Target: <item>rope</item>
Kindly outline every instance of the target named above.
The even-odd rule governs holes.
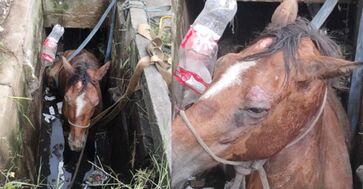
[[[79,53],[89,42],[95,34],[99,29],[102,24],[106,18],[108,14],[111,10],[114,5],[115,5],[116,1],[117,0],[112,0],[112,1],[107,8],[96,25],[90,33],[77,49],[72,53],[73,54],[66,59],[69,61],[75,57],[75,56],[79,54]]]
[[[69,186],[67,187],[71,189],[73,186],[76,178],[79,171],[80,166],[82,158],[84,153],[85,147],[87,145],[84,145],[81,151],[76,165],[76,170],[75,168],[74,174],[71,181]],[[85,141],[87,142],[88,135],[88,131],[89,131],[87,128],[85,135]]]
[[[223,164],[230,165],[234,166],[235,170],[239,170],[240,171],[236,171],[236,176],[237,175],[231,189],[238,189],[241,184],[244,189],[245,187],[245,176],[251,174],[252,170],[257,170],[264,169],[263,167],[263,166],[266,161],[267,160],[245,161],[232,161],[224,159],[219,157],[213,152],[211,150],[206,144],[204,141],[195,130],[194,128],[187,117],[184,110],[180,110],[180,112],[179,113],[189,130],[190,130],[197,141],[206,152],[216,161]],[[265,182],[264,186],[268,186],[262,189],[269,189],[268,178],[267,180],[266,173],[264,178],[263,175],[260,175],[261,181]],[[264,170],[262,171],[265,172]]]
[[[116,0],[112,0],[112,1],[107,8],[96,25],[90,33],[86,38],[81,44],[72,54],[67,60],[69,61],[77,55],[79,54],[79,53],[88,43],[99,29],[102,24],[110,11],[113,7],[112,19],[111,24],[109,29],[109,33],[107,47],[105,54],[105,62],[108,61],[109,57],[111,53],[112,45],[112,34],[114,26],[115,18],[116,7],[114,6],[116,2]],[[77,162],[75,171],[70,184],[68,188],[72,188],[75,180],[79,171],[79,169],[84,152],[86,144],[84,144],[83,146]],[[91,122],[84,126],[75,124],[68,120],[68,122],[71,126],[79,128],[86,128],[85,139],[85,140],[87,144],[88,133],[89,129],[92,125],[91,126]]]
[[[263,166],[267,160],[245,161],[232,161],[221,158],[216,155],[207,145],[204,141],[199,135],[194,128],[190,122],[184,110],[180,110],[179,114],[185,123],[187,127],[191,132],[199,144],[208,154],[211,158],[220,163],[234,166],[235,172],[237,173],[232,186],[231,189],[240,189],[238,188],[246,189],[246,183],[245,179],[246,175],[251,175],[252,171],[257,170],[261,180],[262,186],[263,184],[263,189],[271,189],[269,184],[267,175],[265,170]],[[295,144],[307,135],[314,127],[322,116],[327,100],[327,96],[328,90],[326,86],[324,94],[323,101],[314,119],[310,125],[308,129],[305,130],[303,134],[298,136],[295,140],[284,147],[285,149]]]
[[[180,110],[180,112],[179,112],[182,118],[189,130],[190,130],[197,141],[206,152],[216,161],[223,164],[237,166],[243,165],[246,163],[244,162],[238,161],[234,161],[226,160],[217,156],[214,152],[211,151],[211,150],[206,144],[203,140],[195,130],[194,128],[187,117],[184,110]]]
[[[90,124],[89,122],[87,125],[79,125],[72,122],[68,119],[68,122],[71,126],[79,128],[87,128],[91,125]]]
[[[322,115],[322,114],[324,110],[325,104],[326,106],[328,89],[326,86],[324,95],[323,100],[323,101],[314,120],[313,120],[312,124],[310,124],[309,128],[301,135],[297,137],[294,141],[288,144],[285,148],[285,149],[290,147],[291,146],[292,146],[302,139],[303,138],[312,130],[319,120]]]

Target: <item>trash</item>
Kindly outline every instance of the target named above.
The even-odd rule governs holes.
[[[45,88],[45,93],[46,95],[50,93],[50,88],[48,87]]]
[[[56,99],[56,97],[54,96],[46,96],[43,98],[47,101],[52,101]]]
[[[59,102],[55,105],[57,105],[58,113],[61,114],[62,114],[62,110],[63,102]]]
[[[55,115],[55,110],[53,106],[50,106],[49,108],[49,112],[51,115]]]
[[[87,178],[86,183],[91,186],[93,185],[97,185],[104,184],[102,183],[108,179],[108,177],[105,173],[98,169],[94,170]]]
[[[41,114],[44,116],[44,120],[48,123],[52,123],[50,122],[56,118],[56,117],[52,115],[43,113]]]
[[[198,99],[201,94],[207,89],[212,80],[212,75],[214,71],[214,67],[216,62],[218,47],[217,43],[224,31],[227,25],[233,18],[237,10],[237,4],[236,0],[207,0],[203,9],[190,28],[180,45],[179,56],[179,61],[173,73],[175,80],[173,84],[173,88],[175,96],[174,97],[176,101],[176,108],[181,110]]]
[[[64,169],[63,165],[64,167],[64,162],[62,161],[60,161],[58,165],[58,170],[60,185],[59,183],[58,188],[62,188],[63,184],[64,186],[65,178]]]
[[[57,44],[60,38],[63,34],[64,33],[64,29],[61,25],[57,24],[53,27],[53,28],[51,32],[44,41],[43,44],[42,49],[40,53],[40,56],[43,63],[44,64],[47,66],[51,65],[53,63],[57,49],[58,44]]]

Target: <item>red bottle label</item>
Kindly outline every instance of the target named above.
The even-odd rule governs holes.
[[[197,94],[199,94],[199,95],[205,91],[209,86],[209,84],[204,81],[199,75],[193,72],[191,72],[180,67],[173,73],[173,74],[176,80],[182,85],[190,89]]]

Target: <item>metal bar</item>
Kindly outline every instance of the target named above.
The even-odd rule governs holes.
[[[362,91],[362,86],[363,66],[361,66],[353,72],[352,76],[348,102],[348,115],[350,122],[352,131],[355,135],[357,128],[359,124],[360,110]],[[357,40],[357,45],[356,50],[355,61],[363,61],[363,11],[362,11],[360,19],[359,30]]]
[[[319,29],[323,24],[325,22],[327,18],[331,13],[336,5],[338,1],[339,0],[326,0],[322,7],[317,14],[313,19],[310,24],[314,29]]]
[[[104,21],[106,18],[108,14],[111,10],[115,4],[116,2],[116,0],[112,0],[112,1],[107,8],[96,25],[90,33],[78,48],[72,53],[70,57],[67,58],[67,61],[69,61],[73,58],[85,47],[95,34],[101,26]]]
[[[109,61],[111,56],[112,49],[113,33],[115,23],[116,11],[116,6],[113,6],[112,14],[111,23],[109,28],[108,37],[107,43],[105,51],[105,56],[104,63],[108,63],[106,62]]]

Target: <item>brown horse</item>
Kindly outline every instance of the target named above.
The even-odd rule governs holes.
[[[307,22],[298,18],[296,22],[278,27],[268,27],[253,44],[239,53],[227,55],[219,59],[211,86],[185,113],[195,131],[215,155],[226,160],[246,162],[262,161],[270,188],[304,188],[308,189],[317,188],[352,188],[352,178],[348,152],[348,125],[346,115],[334,92],[329,86],[328,79],[349,73],[359,64],[336,58],[339,54],[338,46],[330,39],[318,31],[309,28]],[[181,188],[188,178],[220,164],[197,142],[196,137],[186,125],[187,120],[178,115],[173,121],[172,130],[172,188]],[[254,170],[247,180],[247,188],[257,189],[262,187],[262,177]]]
[[[99,82],[106,73],[110,65],[109,61],[101,67],[99,62],[95,56],[86,50],[83,50],[69,62],[65,59],[73,53],[73,50],[69,50],[64,53],[64,57],[54,64],[48,75],[54,78],[58,81],[58,89],[61,96],[64,96],[62,113],[70,126],[70,131],[68,141],[69,146],[72,151],[80,151],[85,144],[85,131],[90,126],[91,118],[95,115],[102,111],[103,106],[102,101],[102,96]]]

